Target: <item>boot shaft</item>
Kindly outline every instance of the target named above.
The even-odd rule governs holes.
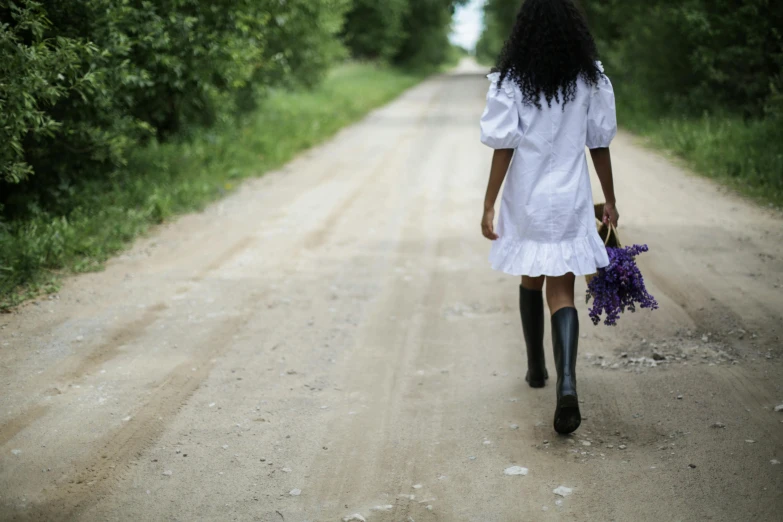
[[[544,315],[543,292],[534,290],[527,289],[520,285],[520,294],[519,299],[520,313],[525,339],[528,346],[533,345],[537,348],[539,344],[543,352],[544,323]]]
[[[578,311],[574,308],[563,308],[551,316],[553,348],[558,377],[558,395],[576,393],[576,369],[579,331]]]

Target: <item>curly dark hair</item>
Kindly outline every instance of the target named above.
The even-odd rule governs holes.
[[[598,56],[595,42],[589,30],[585,16],[574,0],[525,0],[520,10],[511,34],[500,55],[495,70],[500,72],[499,86],[508,78],[519,84],[524,102],[542,109],[540,101],[542,93],[550,108],[553,100],[564,105],[575,99],[577,79],[581,76],[589,85],[596,85],[602,74],[596,63]]]

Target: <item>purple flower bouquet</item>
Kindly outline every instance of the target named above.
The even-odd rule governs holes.
[[[634,258],[641,253],[648,251],[648,245],[635,245],[628,247],[616,247],[607,247],[610,264],[606,268],[602,268],[588,281],[587,300],[593,299],[593,304],[589,311],[590,318],[596,326],[601,320],[601,314],[606,313],[604,325],[615,326],[620,314],[626,310],[636,312],[636,307],[654,310],[658,308],[658,304],[654,297],[647,292],[644,280]]]

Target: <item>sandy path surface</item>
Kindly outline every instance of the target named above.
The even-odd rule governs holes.
[[[517,306],[517,279],[491,272],[486,261],[489,245],[479,234],[480,211],[491,152],[478,143],[477,120],[483,107],[487,81],[467,65],[455,73],[431,79],[281,170],[254,181],[206,211],[165,226],[110,263],[104,272],[70,278],[60,293],[0,318],[0,520],[269,521],[336,521],[358,512],[369,522],[477,521],[780,520],[783,500],[783,418],[774,408],[783,401],[783,220],[693,176],[621,133],[613,148],[623,240],[652,246],[639,261],[662,310],[623,316],[617,329],[591,325],[583,305],[578,374],[585,421],[573,437],[559,437],[551,430],[555,386],[533,391],[524,383],[525,359]],[[510,465],[528,468],[527,476],[504,475]],[[552,492],[561,484],[574,491],[563,499]]]

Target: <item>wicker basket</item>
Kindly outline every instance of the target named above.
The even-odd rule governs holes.
[[[596,223],[599,235],[604,242],[605,246],[610,247],[617,248],[621,246],[618,233],[616,228],[610,224],[604,224],[602,220],[604,211],[604,203],[594,204],[594,208]],[[585,277],[588,284],[595,274],[585,276]]]

